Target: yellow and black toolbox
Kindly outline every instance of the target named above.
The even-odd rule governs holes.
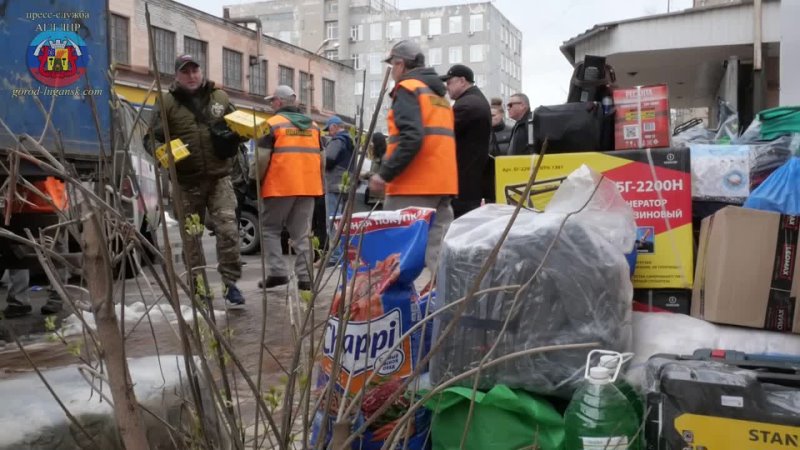
[[[657,355],[648,360],[646,372],[647,413],[644,431],[648,450],[800,450],[800,358],[746,355],[742,353],[719,350],[697,350],[693,356]]]

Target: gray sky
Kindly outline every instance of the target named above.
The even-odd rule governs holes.
[[[529,95],[533,105],[563,103],[566,99],[569,80],[573,71],[558,48],[564,41],[600,23],[667,12],[668,4],[671,12],[691,7],[693,0],[492,0],[495,5],[523,34],[522,57],[523,92]],[[183,3],[221,17],[223,4],[249,3],[247,0],[177,0]],[[399,8],[419,8],[464,3],[468,0],[398,0]]]

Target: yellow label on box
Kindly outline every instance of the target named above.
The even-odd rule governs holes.
[[[633,209],[637,225],[637,266],[633,278],[634,287],[643,289],[672,288],[691,289],[693,280],[693,248],[691,214],[691,180],[688,149],[652,149],[608,152],[604,153],[590,152],[546,155],[530,194],[526,199],[522,197],[537,156],[509,156],[495,158],[497,203],[516,205],[523,200],[526,207],[543,210],[565,177],[584,164],[615,182],[622,196]]]
[[[784,426],[773,424],[690,414],[685,414],[676,418],[674,422],[674,428],[682,437],[685,443],[685,448],[717,450],[800,450],[800,427]]]
[[[242,111],[235,111],[224,116],[229,127],[238,135],[252,139],[257,139],[266,135],[269,133],[269,126],[266,119],[257,116],[253,114]]]

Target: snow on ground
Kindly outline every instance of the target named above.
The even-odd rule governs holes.
[[[127,330],[139,323],[143,324],[147,323],[148,305],[142,302],[136,302],[129,305],[116,304],[115,309],[118,320],[124,319]],[[177,316],[174,310],[166,301],[163,301],[150,305],[149,316],[149,320],[155,323],[168,323],[172,325],[177,325]],[[70,336],[81,335],[83,331],[83,323],[76,313],[65,318],[62,323],[62,327],[60,331],[66,337]],[[91,329],[96,329],[96,324],[92,312],[80,311],[84,321]],[[189,322],[193,321],[192,307],[188,305],[181,305],[181,315],[185,321]],[[218,318],[224,316],[224,311],[214,310]]]

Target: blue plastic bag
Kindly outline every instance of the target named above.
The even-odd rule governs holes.
[[[774,172],[757,188],[750,194],[743,207],[754,209],[776,212],[787,215],[800,215],[800,158],[793,157]]]

